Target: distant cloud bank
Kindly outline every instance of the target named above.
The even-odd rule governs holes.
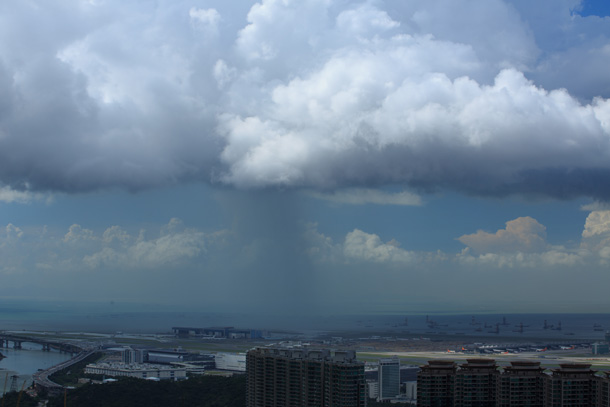
[[[267,309],[285,301],[287,291],[295,308],[331,303],[340,299],[359,302],[369,292],[389,303],[403,300],[407,291],[411,300],[432,301],[436,298],[463,300],[463,295],[485,296],[481,290],[494,294],[485,300],[491,304],[516,298],[540,298],[557,302],[566,290],[586,289],[589,296],[581,301],[607,301],[606,284],[590,285],[590,277],[606,281],[610,255],[610,211],[593,211],[587,218],[581,241],[554,246],[546,242],[546,228],[530,216],[507,221],[506,227],[494,232],[479,231],[458,237],[467,247],[459,252],[412,250],[394,239],[356,228],[335,240],[321,233],[314,223],[304,224],[298,246],[265,236],[240,234],[237,223],[234,228],[208,231],[192,228],[175,218],[156,230],[151,228],[131,231],[115,224],[100,231],[74,224],[64,231],[20,226],[9,222],[0,238],[1,274],[4,282],[0,292],[5,297],[27,290],[28,295],[49,296],[88,300],[127,299],[137,297],[138,301],[171,302],[195,299],[203,304],[221,303]],[[536,293],[540,286],[549,288],[544,292]],[[261,290],[274,295],[260,297]],[[496,293],[498,284],[506,290]],[[269,257],[268,252],[274,249],[278,252]],[[522,281],[533,282],[525,288]],[[581,275],[586,268],[586,279]]]

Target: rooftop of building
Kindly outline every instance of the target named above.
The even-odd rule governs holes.
[[[441,369],[448,370],[454,370],[457,366],[455,362],[451,360],[430,360],[427,365],[423,365],[422,369],[432,369],[437,370]]]
[[[559,365],[561,369],[566,370],[586,370],[590,369],[591,365],[592,364],[584,363],[563,363]]]
[[[144,363],[140,364],[135,363],[127,364],[122,363],[102,362],[95,363],[89,364],[85,367],[107,369],[126,371],[144,371],[183,370],[183,367],[177,368],[172,366],[153,364]]]
[[[589,368],[591,368],[591,364],[581,363],[563,363],[565,364],[560,364],[558,369],[551,369],[555,373],[590,373],[595,372]]]
[[[394,365],[396,364],[400,364],[400,361],[396,356],[392,358],[383,358],[379,359],[378,363],[381,364],[390,364]]]
[[[335,363],[363,364],[363,362],[358,361],[356,357],[356,352],[352,350],[342,351],[332,351],[328,349],[319,349],[302,347],[296,348],[272,347],[260,347],[249,351],[248,353],[252,352],[269,356],[297,360],[308,360],[331,361]]]
[[[531,361],[511,361],[511,366],[505,366],[504,369],[506,371],[542,371],[545,369],[541,367],[541,362]]]
[[[470,358],[466,360],[467,363],[461,365],[461,366],[466,367],[495,367],[497,362],[493,359],[481,358]]]

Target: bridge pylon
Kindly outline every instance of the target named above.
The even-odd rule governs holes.
[[[17,391],[18,389],[18,385],[17,380],[18,382],[19,376],[17,375],[12,375],[11,378],[10,392]]]

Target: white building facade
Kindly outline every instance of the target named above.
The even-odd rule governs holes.
[[[144,379],[157,378],[163,380],[179,380],[186,379],[186,368],[175,368],[166,366],[146,364],[135,364],[129,365],[110,363],[96,363],[94,364],[88,364],[85,369],[85,374],[95,374],[113,377],[131,377]]]
[[[221,370],[244,372],[246,371],[246,354],[240,353],[239,354],[233,353],[217,353],[215,356],[215,361],[216,369]]]

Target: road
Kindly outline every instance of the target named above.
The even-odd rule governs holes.
[[[64,387],[50,380],[49,376],[56,372],[57,372],[81,361],[91,355],[96,351],[91,350],[89,351],[83,351],[78,354],[74,357],[68,360],[57,365],[51,367],[45,370],[36,372],[33,376],[33,382],[36,387],[44,388],[50,391],[55,391],[62,390]]]

